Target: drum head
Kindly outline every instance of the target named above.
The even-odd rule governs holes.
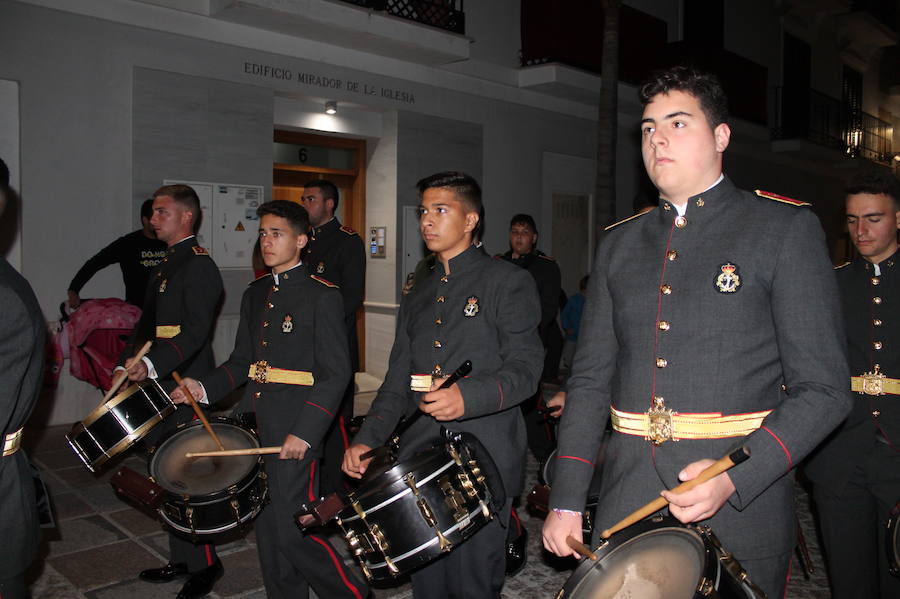
[[[185,458],[187,452],[217,451],[215,443],[201,424],[193,424],[177,431],[159,446],[150,463],[150,474],[158,484],[173,494],[194,496],[205,495],[221,491],[239,482],[253,470],[258,461],[258,456],[240,456]],[[249,432],[235,425],[215,422],[210,423],[226,449],[245,449],[259,446],[257,439]]]
[[[620,545],[596,562],[575,587],[569,596],[581,599],[691,599],[695,595],[705,562],[705,546],[701,537],[688,529],[667,528],[640,534]]]

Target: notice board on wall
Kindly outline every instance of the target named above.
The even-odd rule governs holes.
[[[264,186],[206,182],[202,182],[165,179],[163,185],[182,184],[191,186],[198,195],[203,215],[200,228],[197,234],[199,244],[209,250],[219,268],[252,268],[252,256],[258,233],[258,217],[255,211],[263,201]]]

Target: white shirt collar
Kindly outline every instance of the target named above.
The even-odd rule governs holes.
[[[302,260],[296,263],[296,264],[289,268],[284,270],[281,274],[285,273],[296,268],[302,264]],[[272,274],[273,278],[276,285],[280,284],[279,283],[279,273],[275,273],[273,269]]]
[[[686,202],[682,205],[673,204],[679,216],[684,216],[685,212],[686,213],[688,202]],[[724,173],[720,173],[719,177],[718,177],[714,183],[707,188],[699,193],[704,193],[718,185],[724,178]]]

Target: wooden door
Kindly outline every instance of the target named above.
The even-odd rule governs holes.
[[[365,168],[366,146],[365,140],[341,138],[289,131],[275,130],[274,135],[275,148],[274,153],[272,198],[299,202],[305,183],[317,179],[331,180],[339,189],[339,203],[335,216],[345,225],[355,229],[366,241],[365,230],[366,200],[365,195]],[[365,310],[359,309],[356,318],[360,371],[365,371]]]

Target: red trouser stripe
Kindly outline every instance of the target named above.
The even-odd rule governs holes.
[[[785,586],[784,590],[783,599],[786,599],[787,595],[788,586],[790,582],[792,570],[793,558],[790,557],[788,570],[786,578]]]
[[[317,461],[313,460],[310,465],[310,469],[308,491],[308,499],[312,501],[316,499],[314,492],[315,469]]]
[[[521,536],[522,530],[522,528],[520,520],[514,507],[511,511],[511,515],[516,525],[517,529],[517,534]]]
[[[204,548],[207,560],[207,565],[210,566],[214,564],[211,551],[211,545],[207,544],[203,546],[205,547]]]
[[[340,430],[342,437],[343,443],[343,447],[345,451],[349,446],[348,437],[346,429],[344,416],[340,414],[339,419],[339,424]]]
[[[308,535],[309,538],[321,545],[327,552],[339,574],[342,581],[354,596],[357,599],[362,599],[362,596],[357,588],[347,578],[341,563],[328,543],[320,539],[313,535]]]

